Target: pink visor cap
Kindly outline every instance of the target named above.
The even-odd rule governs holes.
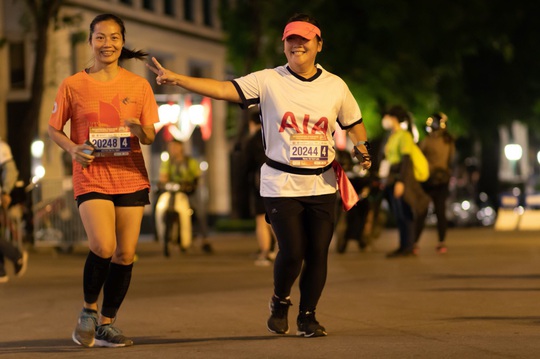
[[[282,41],[288,37],[292,35],[297,35],[309,40],[313,39],[317,35],[321,38],[321,33],[320,29],[316,26],[310,23],[303,21],[295,21],[287,24],[284,30],[283,34]]]

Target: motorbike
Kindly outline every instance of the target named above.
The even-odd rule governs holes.
[[[165,257],[170,257],[169,244],[177,244],[181,252],[185,252],[192,245],[192,219],[193,211],[190,206],[188,194],[193,193],[194,189],[192,185],[179,183],[167,183],[164,187],[164,191],[158,198],[156,205],[155,214],[156,234],[163,247],[163,253]]]

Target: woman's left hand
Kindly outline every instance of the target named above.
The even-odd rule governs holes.
[[[124,120],[124,125],[128,127],[133,135],[139,138],[140,142],[143,144],[148,145],[153,143],[155,136],[155,129],[153,125],[145,126],[142,125],[139,119],[135,118],[128,118]]]
[[[124,120],[124,125],[130,128],[130,129],[133,133],[134,128],[142,126],[141,125],[141,123],[139,119],[135,118],[128,118]]]

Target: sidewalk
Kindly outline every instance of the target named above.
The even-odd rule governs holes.
[[[430,228],[423,237],[419,256],[415,258],[385,259],[385,253],[393,249],[397,242],[396,230],[385,230],[370,253],[360,253],[353,241],[344,255],[331,252],[327,284],[317,311],[318,320],[327,328],[329,336],[321,338],[299,338],[294,336],[299,297],[296,283],[292,295],[293,306],[289,316],[291,334],[284,336],[273,335],[266,330],[265,324],[268,314],[268,300],[272,292],[272,267],[254,267],[252,255],[256,248],[255,236],[243,234],[219,234],[212,237],[215,253],[208,256],[197,248],[185,256],[174,250],[170,259],[163,258],[159,244],[147,239],[141,241],[131,287],[116,324],[135,341],[134,347],[114,349],[77,347],[70,338],[82,301],[82,269],[87,251],[84,246],[77,246],[73,254],[59,254],[43,249],[30,253],[29,272],[22,278],[10,278],[10,282],[0,285],[0,358],[88,358],[110,356],[116,358],[458,358],[538,358],[540,354],[540,234],[523,232],[494,232],[491,228],[450,229],[448,237],[449,252],[442,256],[435,252],[435,232]]]

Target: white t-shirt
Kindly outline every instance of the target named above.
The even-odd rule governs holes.
[[[338,121],[343,129],[354,125],[362,120],[361,112],[357,103],[344,81],[337,76],[328,72],[318,65],[318,73],[310,79],[304,79],[293,72],[285,65],[252,73],[233,81],[243,102],[243,108],[259,105],[261,116],[264,148],[267,157],[275,161],[295,167],[308,168],[321,168],[331,163],[335,156],[333,135]],[[320,175],[298,175],[280,171],[265,164],[261,169],[261,197],[295,197],[319,195],[335,193],[337,188],[335,172],[331,169]]]

